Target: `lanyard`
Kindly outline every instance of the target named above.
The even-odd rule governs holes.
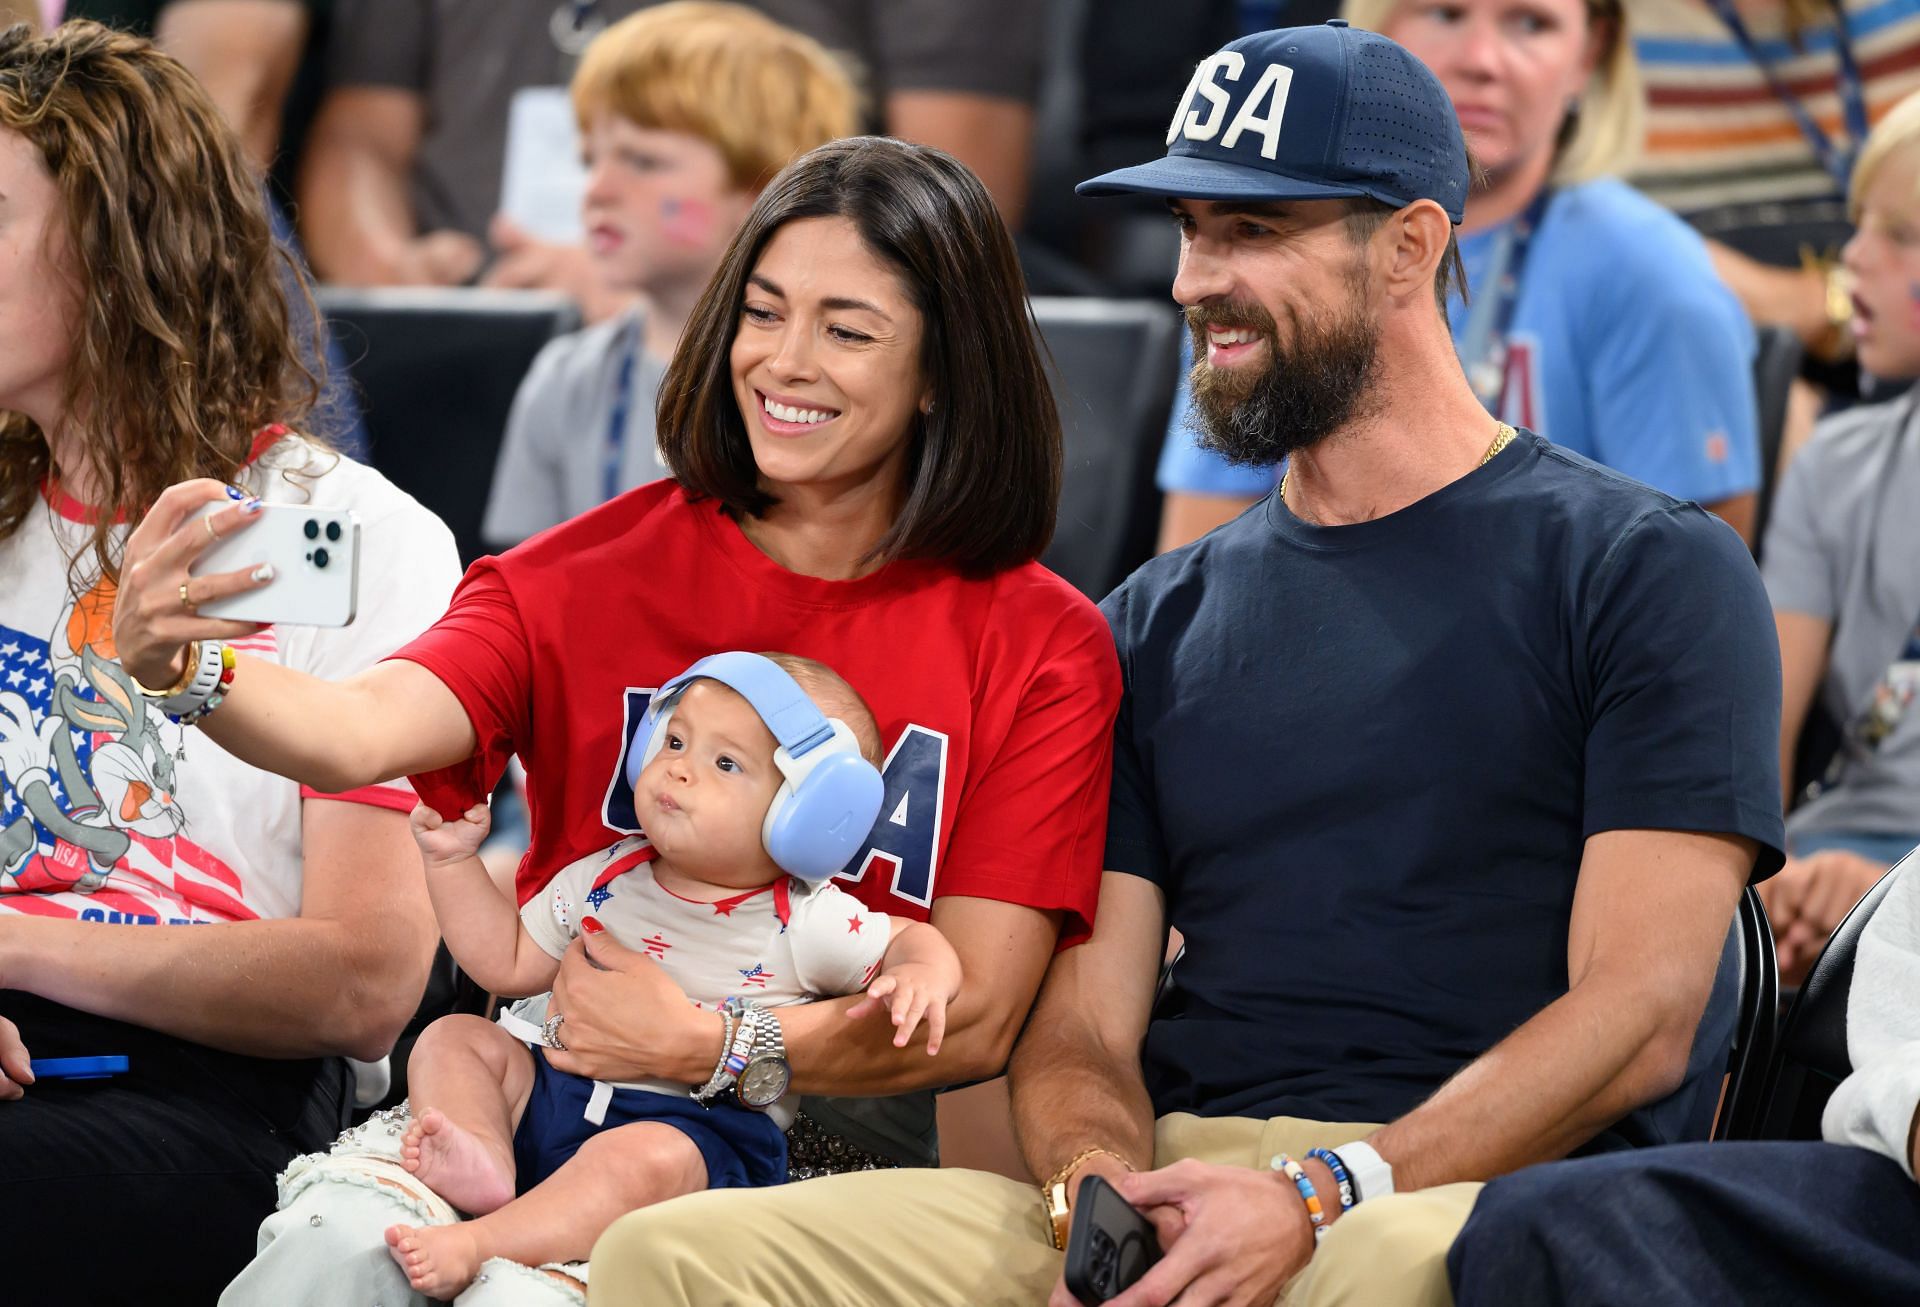
[[[603,452],[602,468],[603,480],[602,503],[615,498],[621,491],[623,457],[633,385],[633,374],[640,346],[639,322],[636,316],[623,328],[620,339],[621,356]]]
[[[1841,194],[1847,193],[1854,160],[1869,130],[1862,80],[1841,0],[1828,0],[1833,12],[1836,50],[1838,61],[1837,85],[1849,140],[1844,149],[1836,145],[1764,54],[1731,0],[1708,0],[1712,7],[1752,62],[1763,73],[1774,95],[1790,113],[1822,168],[1830,174]]]
[[[1551,199],[1551,190],[1543,190],[1522,214],[1498,234],[1490,262],[1490,273],[1472,306],[1457,349],[1471,386],[1490,414],[1502,418],[1507,382],[1507,345],[1530,245]]]

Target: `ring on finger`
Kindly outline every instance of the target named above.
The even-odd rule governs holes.
[[[555,1013],[546,1018],[542,1026],[542,1039],[546,1046],[558,1051],[568,1051],[567,1047],[560,1037],[559,1030],[565,1019],[563,1014]]]
[[[208,515],[201,519],[211,542],[217,543],[221,538],[218,533],[214,525],[212,515]]]
[[[191,613],[195,611],[195,603],[190,597],[188,590],[189,582],[181,582],[178,591],[179,600],[183,609]]]

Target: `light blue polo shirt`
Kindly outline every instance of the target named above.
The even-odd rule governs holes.
[[[1510,334],[1504,419],[1679,498],[1710,503],[1754,491],[1759,483],[1759,456],[1752,366],[1756,340],[1743,309],[1716,276],[1700,238],[1685,223],[1618,180],[1604,179],[1556,191],[1531,242]],[[1198,447],[1187,422],[1191,405],[1183,375],[1157,474],[1161,490],[1231,496],[1264,496],[1278,480],[1273,467],[1237,467]],[[1500,231],[1490,228],[1460,239],[1469,287],[1478,292],[1487,275]],[[1469,307],[1457,298],[1449,306],[1456,339],[1464,329]],[[1190,341],[1183,345],[1184,362],[1190,364]]]

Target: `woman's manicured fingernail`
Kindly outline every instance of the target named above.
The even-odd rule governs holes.
[[[246,493],[234,486],[228,484],[225,488],[228,497],[233,500],[238,501],[247,498]]]
[[[241,506],[241,511],[246,514],[251,515],[259,513],[263,506],[262,501],[257,498],[248,498]]]
[[[275,571],[271,563],[262,563],[251,572],[251,579],[256,582],[264,582],[272,580],[275,575]]]
[[[605,926],[592,916],[587,916],[582,918],[581,924],[583,931],[590,935],[598,935],[605,931]]]

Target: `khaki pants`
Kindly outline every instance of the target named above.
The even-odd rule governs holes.
[[[610,1227],[593,1249],[590,1301],[596,1307],[826,1307],[976,1307],[987,1304],[1042,1305],[1061,1274],[1062,1256],[1052,1249],[1037,1189],[983,1171],[900,1170],[849,1174],[765,1189],[708,1191],[631,1213]],[[1478,1183],[1451,1185],[1367,1202],[1339,1220],[1283,1297],[1286,1307],[1451,1305],[1444,1258],[1482,1187]],[[1298,1119],[1203,1118],[1173,1113],[1156,1123],[1155,1166],[1187,1158],[1264,1168],[1273,1154],[1339,1146],[1371,1133],[1372,1125],[1310,1122]]]

